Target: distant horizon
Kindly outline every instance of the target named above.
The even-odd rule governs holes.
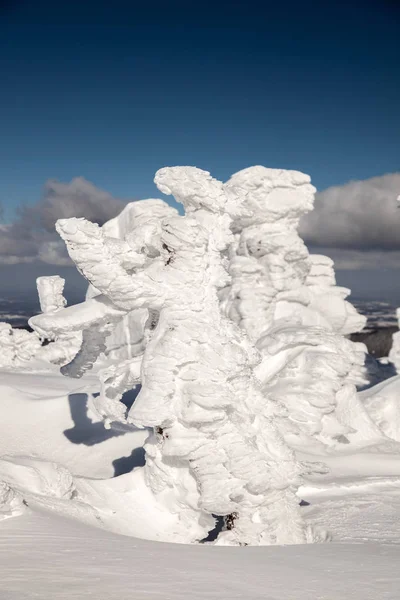
[[[35,283],[38,276],[59,275],[66,280],[65,295],[69,303],[75,303],[83,300],[89,283],[81,276],[74,266],[36,265],[36,269],[32,269],[32,264],[19,265],[19,269],[15,270],[13,265],[0,265],[0,299],[14,298],[23,301],[28,301],[34,304],[39,302]],[[365,270],[360,271],[344,270],[335,270],[337,285],[351,289],[351,294],[347,299],[351,301],[361,301],[384,302],[396,308],[400,305],[400,287],[397,283],[396,277],[400,274],[397,270],[390,269],[377,271],[373,269]],[[371,294],[371,277],[375,278],[375,288],[376,292]],[[21,290],[21,277],[24,282],[24,286]],[[383,294],[382,287],[386,290]]]

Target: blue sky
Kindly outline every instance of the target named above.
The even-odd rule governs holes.
[[[66,181],[81,175],[118,197],[137,198],[159,195],[152,182],[155,171],[163,165],[192,164],[209,170],[222,180],[241,168],[254,164],[297,169],[310,173],[318,189],[399,170],[400,126],[399,12],[395,2],[376,1],[322,2],[184,2],[92,2],[28,2],[15,0],[0,6],[0,201],[9,220],[18,204],[38,201],[44,183],[49,177]]]
[[[57,260],[51,263],[53,234],[37,228],[37,220],[64,215],[68,207],[85,206],[82,213],[99,205],[104,217],[116,204],[113,198],[134,199],[160,196],[152,181],[158,168],[178,164],[197,165],[223,181],[236,171],[251,165],[298,169],[311,175],[319,193],[308,233],[317,250],[335,259],[340,283],[350,284],[356,296],[400,299],[400,215],[395,202],[400,190],[400,84],[400,6],[396,0],[338,0],[334,2],[249,0],[142,2],[116,0],[109,2],[3,0],[0,4],[0,208],[7,226],[0,231],[0,290],[15,289],[35,297],[34,277],[59,271]],[[42,201],[44,184],[50,179],[68,183],[77,176],[86,178],[71,185],[51,184],[51,196]],[[17,212],[22,205],[32,206],[32,211]],[[101,189],[112,194],[107,201]]]

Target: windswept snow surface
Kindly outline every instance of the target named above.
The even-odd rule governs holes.
[[[316,545],[277,547],[244,547],[188,546],[155,543],[117,535],[77,523],[58,516],[41,513],[27,513],[22,516],[2,522],[0,528],[0,563],[1,567],[0,592],[2,600],[84,600],[88,598],[99,600],[215,600],[397,600],[400,593],[400,575],[398,567],[400,547],[389,543],[383,544],[372,542],[354,544],[336,543]],[[365,507],[358,506],[354,512],[365,511]]]
[[[5,456],[12,457],[21,456],[54,461],[70,470],[73,474],[97,478],[110,477],[119,472],[132,456],[131,462],[133,467],[135,449],[141,446],[148,434],[143,430],[106,430],[101,420],[91,408],[92,396],[91,391],[97,391],[98,381],[93,376],[78,380],[62,377],[56,366],[50,371],[38,373],[0,370],[0,457]],[[140,448],[135,456],[140,457]]]
[[[328,474],[312,477],[299,490],[298,497],[310,504],[301,508],[309,524],[330,530],[331,543],[280,547],[225,547],[160,543],[163,525],[168,526],[169,512],[151,504],[153,499],[142,479],[142,469],[110,479],[112,460],[143,442],[144,432],[133,432],[89,446],[71,443],[63,432],[81,425],[88,441],[92,430],[83,411],[71,419],[67,394],[86,394],[95,381],[87,376],[77,382],[54,373],[8,373],[0,372],[2,405],[0,479],[15,495],[0,492],[3,508],[0,514],[0,600],[83,600],[174,599],[269,600],[397,600],[400,596],[400,518],[400,456],[396,442],[362,448],[358,451],[323,457],[330,470]],[[305,456],[301,460],[315,460],[315,456]],[[8,499],[11,510],[4,510]]]

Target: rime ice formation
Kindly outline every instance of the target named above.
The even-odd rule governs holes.
[[[310,183],[310,177],[297,171],[287,171],[256,166],[248,168],[233,175],[225,185],[226,189],[243,196],[243,205],[247,213],[235,219],[233,225],[236,241],[230,257],[230,268],[233,278],[232,287],[221,294],[227,312],[232,311],[235,320],[246,321],[245,327],[251,337],[255,340],[275,322],[280,319],[306,326],[319,326],[344,335],[363,329],[365,320],[348,301],[344,301],[350,290],[336,286],[333,263],[328,257],[310,254],[297,232],[300,218],[313,208],[315,189]],[[251,320],[259,324],[252,332]]]
[[[392,346],[388,357],[390,362],[393,363],[398,372],[400,368],[400,331],[393,334],[392,339]],[[398,308],[396,313],[398,324],[400,330],[400,308]]]
[[[310,308],[327,321],[323,326],[343,335],[354,333],[362,330],[366,323],[366,317],[360,314],[351,303],[344,299],[351,293],[349,289],[337,286],[336,281],[333,260],[326,256],[309,254],[310,268],[306,281],[306,284],[310,292]]]
[[[262,389],[265,396],[282,403],[288,410],[289,420],[293,425],[291,430],[284,424],[283,435],[288,442],[295,447],[314,445],[319,442],[327,446],[365,439],[371,440],[379,437],[376,428],[362,406],[353,384],[348,382],[363,360],[363,353],[355,353],[351,342],[335,333],[319,327],[306,327],[297,325],[270,329],[265,336],[261,337],[257,345],[264,355],[263,363],[259,366],[259,377],[263,382]],[[358,365],[353,361],[358,358],[360,362]]]
[[[54,312],[66,306],[66,301],[63,295],[63,293],[65,282],[60,276],[43,276],[38,278],[36,280],[40,306],[43,313]]]
[[[47,336],[47,334],[43,334],[43,339],[50,340],[49,344],[40,348],[35,357],[51,363],[62,365],[69,363],[77,353],[81,343],[81,332],[77,331],[69,331],[67,330],[59,334]],[[40,305],[43,314],[52,313],[62,310],[66,306],[67,302],[63,295],[65,280],[58,276],[43,276],[36,279]],[[29,322],[35,331],[35,316]]]
[[[11,487],[7,483],[0,480],[0,521],[4,519],[19,515],[24,512],[25,508],[22,497]]]
[[[245,213],[234,218],[233,227],[235,242],[231,247],[229,258],[230,285],[220,292],[222,308],[228,316],[242,327],[264,355],[263,365],[258,369],[266,398],[271,394],[286,405],[291,421],[298,427],[297,441],[316,438],[325,444],[334,444],[338,441],[349,442],[345,435],[352,430],[350,423],[340,423],[336,413],[337,402],[345,385],[347,396],[351,392],[357,405],[354,383],[364,383],[365,346],[343,339],[342,335],[361,328],[365,321],[345,299],[349,290],[336,287],[332,261],[326,257],[311,256],[297,232],[300,218],[312,209],[315,191],[308,176],[298,172],[272,169],[257,166],[235,173],[224,186],[228,193],[242,197]]]
[[[17,368],[36,367],[40,364],[51,363],[62,365],[71,361],[78,351],[80,344],[80,332],[70,333],[67,329],[61,336],[51,335],[39,330],[31,332],[23,329],[12,328],[9,324],[0,322],[0,346],[2,350],[0,361],[0,366]],[[64,280],[58,276],[50,276],[48,277],[38,277],[37,283],[40,305],[44,314],[49,312],[53,313],[64,308],[66,304],[65,298],[63,296]],[[44,339],[51,341],[48,345],[41,345]],[[35,316],[30,320],[35,330]]]
[[[102,227],[102,231],[106,236],[122,240],[129,240],[130,245],[138,252],[144,252],[149,255],[157,253],[161,231],[161,220],[165,217],[177,215],[177,211],[161,199],[147,199],[127,204],[118,216],[105,223]],[[110,360],[125,360],[141,354],[145,344],[145,335],[144,328],[149,315],[147,309],[138,309],[126,314],[116,326],[106,340],[107,355]],[[99,292],[90,284],[86,298],[91,298]]]
[[[234,174],[224,187],[228,192],[241,198],[245,213],[236,217],[233,221],[233,230],[235,234],[235,243],[230,252],[230,272],[232,276],[231,286],[221,292],[221,298],[223,306],[228,315],[244,327],[253,341],[257,341],[261,334],[269,328],[275,319],[288,316],[280,309],[282,302],[286,302],[285,294],[294,289],[298,299],[298,291],[305,282],[309,269],[308,251],[296,230],[300,217],[312,208],[315,189],[311,184],[308,176],[295,171],[287,171],[257,167],[253,167]]]
[[[10,324],[4,322],[0,322],[0,346],[1,350],[0,361],[0,367],[5,367],[20,368],[25,366],[32,358],[36,356],[41,347],[41,343],[38,336],[22,329],[13,328]]]
[[[262,358],[244,332],[222,314],[217,291],[229,282],[223,256],[233,239],[230,229],[232,218],[241,215],[241,197],[210,177],[208,173],[192,167],[175,167],[158,170],[155,181],[161,191],[172,195],[185,206],[186,216],[168,215],[158,221],[160,229],[151,231],[143,244],[135,246],[136,228],[124,240],[107,237],[102,229],[84,219],[68,219],[57,222],[57,228],[79,270],[96,289],[97,295],[80,305],[35,317],[36,329],[52,335],[69,330],[83,329],[83,342],[80,352],[65,372],[78,376],[91,365],[105,346],[107,336],[127,313],[144,309],[148,311],[147,339],[143,354],[110,364],[102,373],[103,387],[97,408],[109,420],[126,420],[140,427],[152,427],[153,431],[145,446],[146,454],[145,479],[157,500],[179,518],[171,535],[175,541],[192,542],[205,538],[214,524],[213,514],[227,517],[227,530],[218,537],[218,544],[247,544],[300,543],[312,540],[312,532],[305,527],[300,515],[296,490],[307,467],[297,462],[275,426],[275,418],[284,423],[285,411],[279,403],[263,396],[252,370]],[[128,415],[119,400],[123,391],[141,381],[142,388]]]

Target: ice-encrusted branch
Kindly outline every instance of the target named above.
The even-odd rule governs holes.
[[[143,266],[144,256],[134,252],[127,243],[111,238],[106,237],[99,226],[84,219],[73,218],[60,220],[56,223],[56,229],[65,242],[70,256],[83,276],[100,292],[108,296],[115,306],[127,311],[146,305],[147,297],[154,298],[158,292],[150,276],[143,272],[129,274],[127,269],[135,270]]]

